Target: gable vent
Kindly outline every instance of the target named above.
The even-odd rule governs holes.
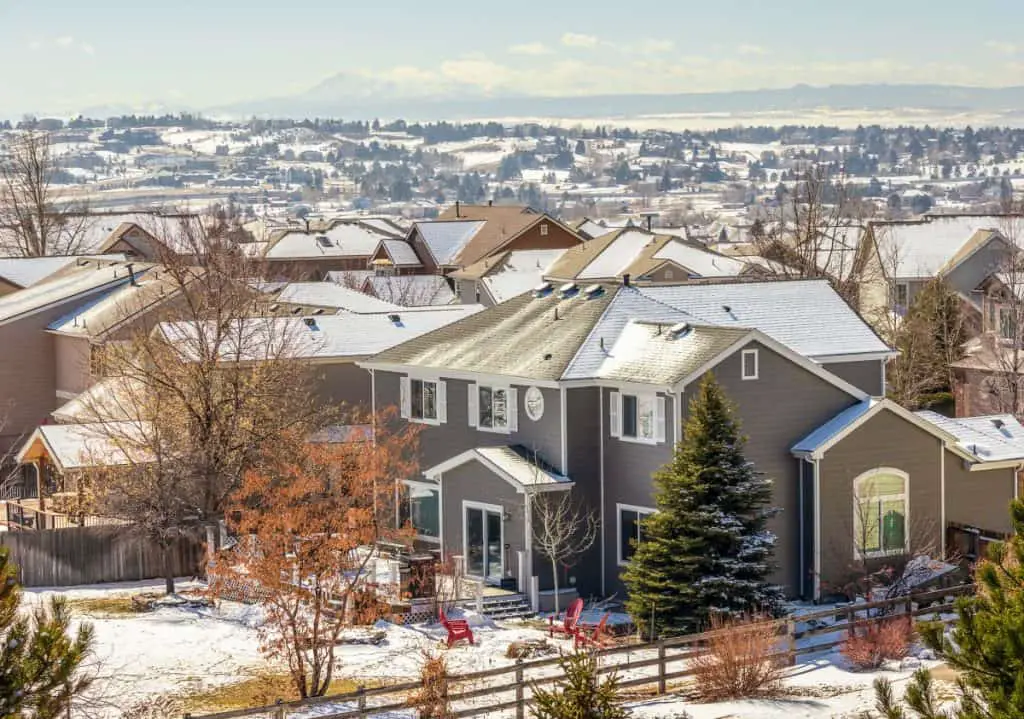
[[[559,294],[562,299],[566,299],[575,296],[579,291],[578,286],[574,283],[568,283],[563,285],[559,289]]]

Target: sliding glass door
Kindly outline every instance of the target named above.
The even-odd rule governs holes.
[[[502,507],[464,502],[464,553],[466,564],[466,571],[469,576],[484,578],[487,582],[499,583],[503,575],[503,562]]]

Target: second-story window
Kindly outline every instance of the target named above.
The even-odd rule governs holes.
[[[612,436],[629,441],[653,444],[665,442],[665,398],[650,394],[632,394],[615,392],[611,396],[610,428]]]
[[[1017,328],[1017,324],[1014,309],[1004,307],[999,309],[999,328],[1000,334],[1004,339],[1013,340],[1016,338]]]
[[[479,430],[507,433],[517,430],[517,392],[514,388],[486,385],[471,385],[469,389],[469,421],[471,426],[476,426]]]
[[[909,287],[907,283],[896,283],[894,287],[894,304],[897,311],[905,311],[908,305],[909,297]]]
[[[443,424],[446,420],[446,400],[445,383],[437,380],[417,378],[403,377],[401,381],[401,408],[403,417],[415,421],[431,424]]]

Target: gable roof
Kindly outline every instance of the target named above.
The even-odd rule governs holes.
[[[177,283],[167,275],[160,277],[159,268],[144,265],[141,270],[136,271],[134,284],[130,281],[107,289],[53,322],[47,327],[48,331],[63,335],[96,338],[101,337],[177,295],[179,290]]]
[[[893,352],[865,321],[833,290],[826,279],[780,281],[704,283],[638,286],[634,291],[664,305],[684,311],[698,323],[755,328],[801,355],[820,361],[835,357],[861,356],[882,358],[892,356]]]
[[[20,463],[35,458],[42,449],[61,472],[99,466],[121,466],[149,460],[145,459],[147,452],[141,445],[146,430],[137,422],[126,421],[95,424],[63,424],[45,425],[38,427],[20,449],[16,459]]]
[[[470,265],[499,251],[521,234],[535,225],[544,222],[558,227],[583,241],[572,229],[546,214],[536,212],[531,207],[503,205],[460,205],[449,208],[439,216],[439,221],[464,220],[479,221],[485,223],[467,241],[448,263],[437,263],[442,264]]]
[[[1008,414],[958,418],[951,418],[929,411],[918,411],[917,415],[955,437],[958,445],[983,461],[1024,460],[1024,428],[1014,416]]]
[[[446,279],[438,275],[418,275],[380,276],[371,273],[363,281],[363,288],[370,290],[379,299],[404,307],[440,307],[455,303],[457,298]]]
[[[60,271],[72,265],[84,264],[89,260],[104,262],[111,262],[124,261],[126,256],[122,253],[104,255],[84,256],[24,257],[8,257],[0,258],[0,278],[20,288],[25,288],[38,283]]]
[[[327,257],[371,257],[379,246],[382,238],[381,234],[359,224],[349,223],[341,223],[324,232],[286,231],[270,244],[264,255],[267,260],[321,259]]]
[[[91,295],[130,281],[127,264],[98,262],[82,266],[69,267],[44,281],[0,298],[0,325],[4,324],[67,302],[86,298]]]
[[[573,486],[572,480],[558,473],[524,447],[516,445],[479,447],[468,450],[440,464],[426,470],[422,473],[429,478],[437,478],[449,471],[470,461],[477,461],[510,484],[520,493],[567,490]]]
[[[392,264],[397,267],[422,267],[422,263],[416,253],[412,245],[403,239],[386,239],[381,241],[381,247],[386,253]]]
[[[593,239],[604,235],[614,230],[616,228],[610,228],[589,218],[585,218],[575,225],[575,230],[588,239]]]
[[[458,280],[478,281],[483,284],[495,303],[500,303],[534,288],[540,284],[547,269],[569,250],[559,249],[503,251],[467,267],[448,273],[449,277]]]
[[[321,307],[332,308],[355,314],[386,313],[402,310],[400,306],[333,282],[291,282],[283,286],[277,293],[275,298],[277,302],[305,307]]]
[[[995,215],[929,215],[920,220],[899,222],[874,222],[870,223],[884,272],[897,278],[931,278],[947,272],[997,236],[1002,237],[998,230],[1005,218]]]
[[[448,220],[444,221],[427,221],[414,223],[414,231],[418,232],[437,266],[448,266],[456,264],[456,258],[469,243],[472,238],[485,226],[485,222],[478,220]]]

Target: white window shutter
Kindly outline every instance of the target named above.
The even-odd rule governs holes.
[[[404,376],[400,378],[400,409],[401,417],[406,419],[410,418],[411,414],[410,377]]]
[[[615,392],[610,393],[610,401],[609,405],[610,417],[609,427],[611,436],[616,438],[621,437],[621,418],[622,406],[621,393]]]
[[[437,381],[437,413],[438,421],[443,424],[447,422],[447,409],[446,382],[442,381]]]
[[[655,441],[663,444],[666,440],[666,397],[660,396],[655,399]]]
[[[518,394],[517,389],[511,387],[508,391],[508,427],[511,432],[518,432]]]
[[[478,386],[476,383],[468,385],[468,423],[470,427],[477,427],[478,423],[478,403],[479,393]]]

